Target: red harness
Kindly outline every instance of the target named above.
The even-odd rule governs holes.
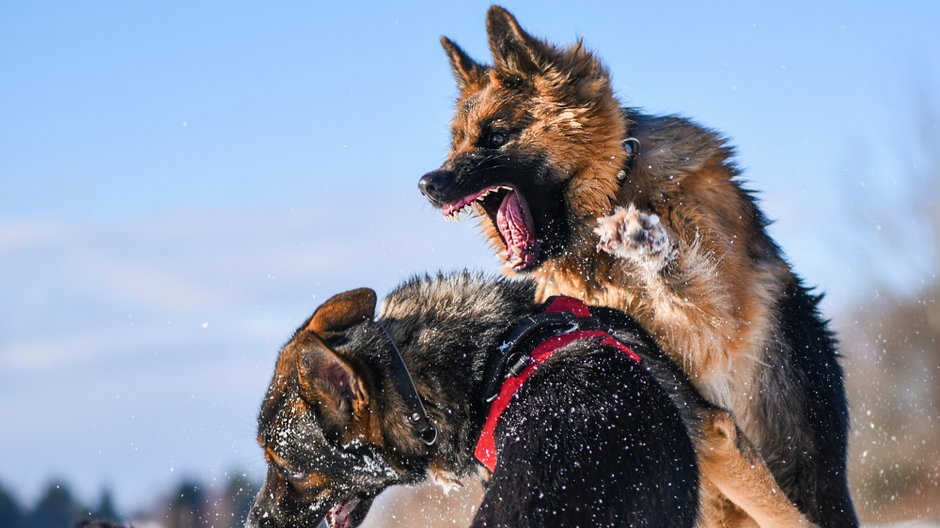
[[[630,359],[639,363],[641,359],[633,350],[604,330],[581,330],[576,328],[571,331],[550,337],[540,343],[530,352],[528,365],[516,375],[507,376],[494,400],[492,401],[488,415],[474,451],[475,458],[492,472],[496,467],[497,455],[495,444],[495,431],[501,415],[510,404],[516,394],[531,374],[558,349],[581,339],[602,338],[601,345],[614,347],[624,353]],[[558,296],[545,308],[545,313],[554,313],[567,312],[578,318],[591,318],[590,309],[581,301],[572,297]]]

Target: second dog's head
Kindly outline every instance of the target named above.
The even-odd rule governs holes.
[[[314,528],[325,518],[333,528],[351,528],[359,525],[368,511],[372,501],[380,492],[391,485],[414,482],[423,475],[422,461],[428,447],[406,433],[395,435],[396,427],[406,431],[409,426],[401,406],[376,364],[391,344],[373,320],[377,296],[371,289],[358,289],[334,296],[320,306],[282,349],[259,418],[258,441],[264,450],[268,466],[267,476],[251,510],[247,525],[260,528],[272,527]],[[392,450],[387,445],[389,436],[398,438]]]

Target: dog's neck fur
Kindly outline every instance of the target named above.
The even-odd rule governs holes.
[[[487,406],[483,400],[485,367],[498,339],[519,319],[533,310],[535,288],[532,282],[485,278],[464,273],[436,280],[417,278],[402,285],[388,295],[381,309],[379,320],[397,344],[419,392],[424,398],[427,412],[438,429],[438,442],[429,447],[423,445],[411,429],[400,397],[387,398],[385,409],[386,437],[395,443],[398,450],[413,457],[413,468],[429,470],[434,475],[448,474],[458,478],[478,470],[472,453],[487,412]],[[427,306],[435,306],[436,310],[427,310]]]

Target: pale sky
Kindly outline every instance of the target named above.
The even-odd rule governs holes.
[[[123,507],[145,504],[182,474],[210,482],[237,468],[259,477],[265,465],[254,441],[254,419],[279,347],[322,299],[345,289],[369,285],[381,293],[413,273],[468,266],[497,274],[499,266],[470,223],[446,224],[415,190],[418,177],[441,164],[455,88],[438,38],[446,34],[481,61],[489,61],[484,25],[486,2],[278,3],[97,1],[0,3],[0,384],[0,481],[30,501],[53,475],[68,479],[86,499],[108,484]],[[888,216],[911,193],[905,176],[917,166],[914,130],[918,92],[936,106],[940,78],[940,3],[934,2],[670,2],[518,2],[504,4],[531,33],[568,44],[580,37],[607,62],[623,102],[655,112],[682,113],[731,137],[751,187],[759,190],[775,236],[807,282],[829,292],[826,308],[835,313],[869,293],[873,275],[903,287],[931,264],[913,243],[897,258],[872,258],[865,245],[881,225],[861,209],[878,203]]]

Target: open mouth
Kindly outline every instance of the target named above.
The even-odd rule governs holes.
[[[517,271],[522,271],[532,268],[537,262],[539,243],[535,233],[533,219],[530,210],[521,194],[514,187],[507,185],[499,185],[489,187],[451,203],[444,205],[442,209],[445,218],[459,220],[462,213],[484,212],[495,227],[503,242],[505,249],[501,256],[505,266]]]
[[[365,519],[365,513],[357,509],[362,501],[357,499],[347,501],[342,501],[333,506],[327,513],[325,519],[329,528],[355,528]]]

